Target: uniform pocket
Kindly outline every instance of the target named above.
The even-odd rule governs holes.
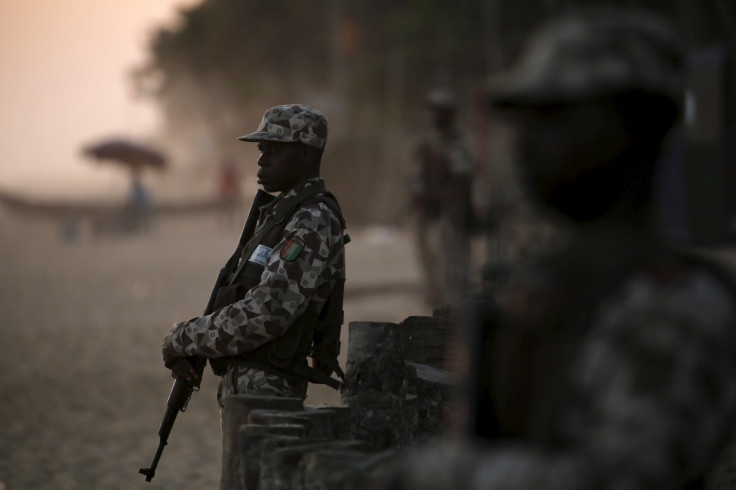
[[[298,321],[290,326],[284,334],[272,342],[268,352],[269,361],[277,367],[284,368],[290,365],[297,351],[302,339],[303,326],[301,321]]]

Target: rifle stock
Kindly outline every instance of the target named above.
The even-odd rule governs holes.
[[[160,441],[150,467],[139,469],[139,473],[145,475],[147,483],[153,479],[159,461],[179,412],[184,412],[194,391],[198,391],[206,363],[206,358],[200,357],[194,357],[188,359],[192,364],[197,375],[194,382],[190,383],[180,378],[174,382],[167,400],[166,409],[158,434]],[[255,197],[241,235],[238,246],[233,254],[219,273],[208,302],[204,311],[205,315],[212,313],[217,295],[218,290],[226,284],[229,276],[237,266],[243,246],[253,236],[259,215],[259,208],[271,201],[274,197],[259,188]]]

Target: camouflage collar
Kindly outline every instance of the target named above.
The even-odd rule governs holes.
[[[284,213],[290,209],[295,201],[301,201],[305,194],[317,194],[325,192],[325,184],[323,178],[318,177],[307,180],[290,190],[278,196],[270,203],[265,206],[261,209],[261,216],[268,215],[274,215],[277,221],[283,218]]]
[[[300,193],[304,190],[311,186],[320,184],[324,182],[322,178],[316,177],[307,180],[301,183],[294,188],[282,194],[276,198],[278,200],[293,197]]]

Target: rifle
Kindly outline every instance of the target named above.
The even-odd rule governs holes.
[[[158,432],[160,441],[150,467],[138,469],[140,473],[146,476],[145,480],[149,482],[154,478],[155,471],[174,424],[179,411],[184,412],[194,391],[198,391],[206,363],[206,357],[192,357],[187,359],[192,364],[197,375],[191,383],[182,378],[176,379],[169,394],[165,413]],[[219,273],[208,302],[203,314],[208,315],[214,311],[215,303],[219,289],[227,284],[232,273],[236,270],[243,247],[254,234],[260,212],[260,207],[270,202],[274,197],[259,188],[257,192],[247,218],[236,250]]]
[[[139,473],[146,476],[146,481],[150,482],[154,476],[157,465],[172,429],[179,411],[185,411],[193,391],[198,391],[202,374],[206,363],[206,358],[191,358],[195,360],[193,364],[198,376],[193,383],[189,383],[183,378],[179,378],[174,382],[167,401],[167,407],[158,432],[160,440],[159,444],[150,467],[146,468],[140,468]]]

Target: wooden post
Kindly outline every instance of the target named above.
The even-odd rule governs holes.
[[[402,390],[404,375],[403,343],[401,333],[397,324],[372,322],[350,322],[349,327],[349,343],[346,367],[346,382],[342,394],[342,402],[350,407],[353,434],[356,439],[365,441],[377,450],[404,445],[413,428],[404,419],[402,412],[405,405]],[[400,419],[403,423],[397,424]]]
[[[249,413],[256,409],[264,409],[294,411],[303,410],[303,400],[299,398],[273,397],[263,397],[247,395],[235,395],[222,398],[224,408],[222,417],[223,443],[221,480],[220,485],[220,490],[239,490],[243,488],[242,483],[241,455],[242,451],[239,447],[239,428],[248,422]]]

